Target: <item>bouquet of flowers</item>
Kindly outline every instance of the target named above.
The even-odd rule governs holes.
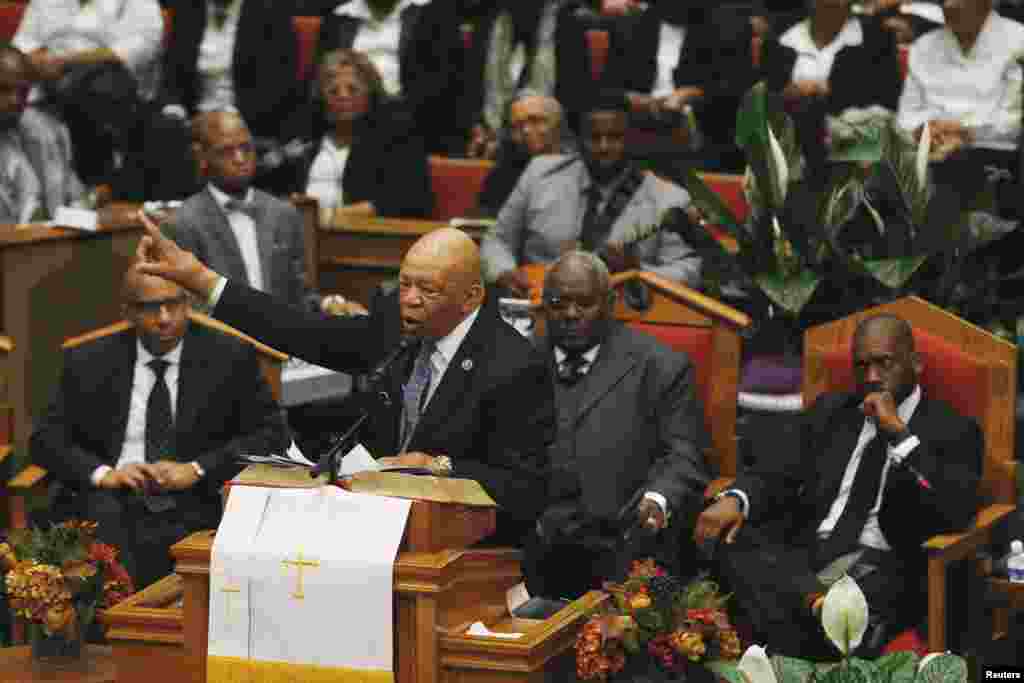
[[[683,673],[692,664],[706,664],[716,660],[737,660],[743,652],[737,633],[730,624],[724,605],[729,596],[720,595],[717,584],[700,577],[687,584],[668,574],[652,560],[634,561],[626,581],[620,585],[606,584],[605,588],[613,595],[612,604],[590,618],[579,633],[575,646],[577,677],[582,680],[605,680],[625,667],[627,657],[646,654],[667,672]]]
[[[0,570],[6,572],[5,587],[10,605],[16,615],[24,618],[47,637],[59,636],[67,640],[79,640],[83,629],[91,623],[98,607],[110,607],[134,592],[131,577],[117,559],[117,549],[95,540],[96,522],[70,520],[46,529],[12,530],[6,542],[0,543]]]

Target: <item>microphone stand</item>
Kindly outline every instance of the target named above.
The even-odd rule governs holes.
[[[344,433],[336,438],[329,448],[320,455],[317,465],[310,470],[310,478],[316,478],[326,472],[328,476],[328,483],[332,484],[338,480],[339,476],[342,457],[353,447],[351,443],[357,438],[359,430],[369,417],[369,412],[365,407],[361,407],[358,418]],[[370,394],[373,388],[383,380],[391,366],[413,345],[413,340],[407,337],[403,337],[396,348],[368,375],[364,386],[360,393]],[[391,399],[385,392],[379,393],[386,407],[391,405]]]

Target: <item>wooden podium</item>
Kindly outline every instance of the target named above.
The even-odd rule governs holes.
[[[509,548],[470,548],[472,544],[487,536],[494,529],[495,509],[415,499],[394,569],[395,613],[395,679],[400,683],[539,682],[550,668],[570,666],[572,644],[588,610],[604,599],[603,593],[590,593],[546,620],[513,619],[506,606],[506,591],[521,580],[520,551]],[[163,680],[205,682],[209,615],[209,570],[214,531],[202,531],[189,536],[170,549],[176,561],[176,573],[106,612],[104,619],[119,667],[138,671],[148,649],[156,657],[168,656],[169,648],[178,648],[177,662],[145,669],[151,683]],[[464,635],[471,624],[479,620],[495,631],[524,633],[516,640]],[[355,624],[339,607],[339,629]]]

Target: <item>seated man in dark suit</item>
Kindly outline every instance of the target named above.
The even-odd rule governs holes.
[[[220,486],[239,471],[238,456],[284,451],[290,439],[280,411],[264,381],[253,348],[223,335],[188,324],[189,297],[174,283],[130,270],[124,281],[124,312],[135,328],[77,346],[66,353],[62,375],[52,401],[30,440],[32,459],[55,475],[69,493],[54,512],[97,521],[99,539],[116,546],[139,588],[170,574],[173,566],[166,549],[189,533],[218,526],[221,512]]]
[[[869,630],[857,655],[870,657],[884,642],[886,633],[916,623],[924,613],[925,558],[921,543],[934,534],[964,528],[976,510],[984,440],[977,423],[956,413],[948,404],[925,396],[917,380],[922,368],[909,324],[897,316],[881,315],[862,320],[854,333],[852,352],[856,394],[825,394],[809,407],[790,447],[772,447],[772,454],[744,473],[698,518],[694,538],[699,544],[725,537],[717,553],[738,605],[752,622],[756,639],[777,654],[833,659],[838,654],[825,638],[817,619],[824,590],[846,572],[863,590],[869,607]]]
[[[569,252],[556,262],[546,276],[543,298],[548,334],[542,345],[557,373],[555,396],[558,419],[557,439],[548,452],[552,468],[551,502],[538,523],[538,539],[529,545],[524,568],[530,592],[548,597],[575,597],[610,580],[622,580],[630,559],[654,556],[678,575],[682,568],[678,556],[687,546],[692,522],[703,503],[703,492],[710,479],[703,451],[707,441],[700,406],[694,392],[694,369],[687,356],[669,349],[653,338],[612,319],[615,296],[609,285],[608,269],[598,257],[586,252]],[[628,545],[619,543],[624,531],[635,525]],[[670,532],[685,527],[685,535]]]
[[[321,366],[345,372],[364,372],[375,367],[376,386],[363,397],[369,418],[360,440],[388,465],[420,467],[478,481],[499,505],[498,533],[502,541],[515,543],[531,527],[543,506],[548,443],[553,440],[554,408],[548,366],[531,344],[500,317],[494,297],[488,298],[482,282],[479,252],[471,238],[459,230],[444,228],[427,234],[412,245],[401,263],[397,296],[381,297],[370,316],[330,317],[306,313],[220,275],[161,235],[158,227],[142,215],[148,234],[139,244],[140,269],[175,280],[209,303],[215,316],[276,348]]]
[[[310,289],[306,281],[304,238],[302,215],[290,204],[250,186],[257,166],[251,133],[240,115],[229,111],[214,111],[198,115],[193,124],[194,151],[202,174],[208,182],[205,188],[185,201],[168,226],[168,232],[182,247],[191,251],[206,264],[234,279],[242,280],[255,288],[275,294],[294,306],[312,309],[331,304],[333,298],[323,299]]]

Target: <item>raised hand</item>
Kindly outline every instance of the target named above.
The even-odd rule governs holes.
[[[137,216],[147,232],[141,239],[136,251],[136,268],[141,272],[162,277],[177,283],[203,300],[208,299],[216,285],[219,277],[217,273],[203,265],[192,253],[181,249],[171,240],[163,235],[158,226],[141,210]]]

